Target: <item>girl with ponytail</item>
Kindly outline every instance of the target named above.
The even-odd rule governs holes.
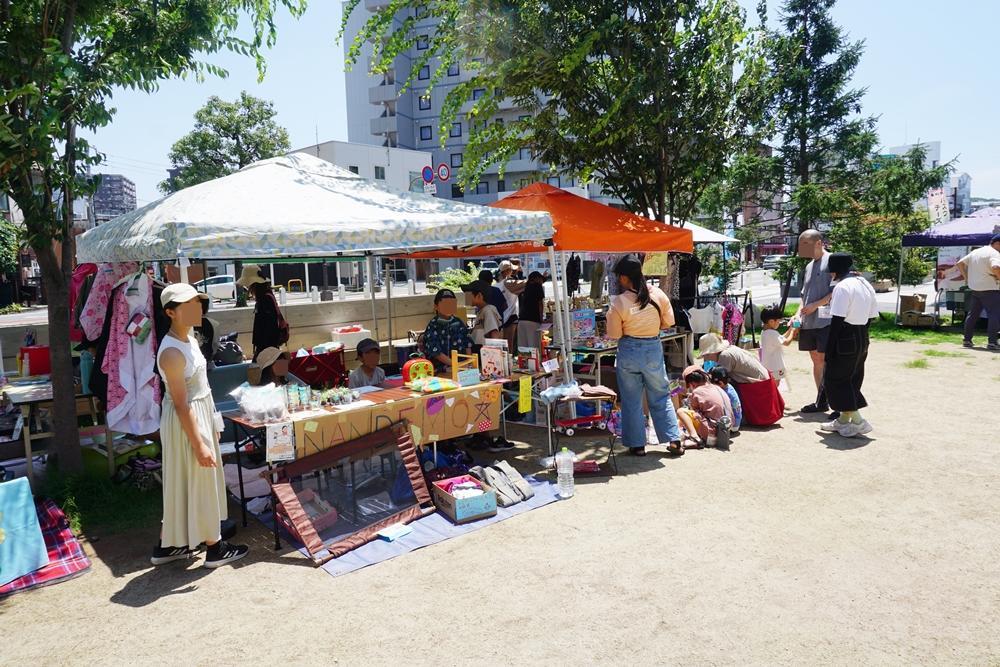
[[[646,441],[646,418],[643,412],[643,396],[645,395],[659,443],[666,444],[672,453],[683,454],[676,413],[671,400],[662,347],[659,337],[660,331],[674,325],[674,315],[669,299],[658,287],[650,288],[643,274],[640,262],[632,256],[626,256],[613,268],[623,292],[613,299],[607,318],[607,333],[609,337],[619,339],[616,367],[616,371],[622,407],[623,442],[633,455],[644,456]]]

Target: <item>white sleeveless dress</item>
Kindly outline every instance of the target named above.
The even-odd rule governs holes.
[[[161,409],[160,431],[163,463],[163,512],[162,547],[195,547],[201,543],[217,541],[220,537],[220,522],[228,516],[225,483],[218,437],[213,421],[214,405],[207,377],[207,363],[192,335],[186,343],[168,334],[164,339],[157,353],[157,367],[164,351],[172,348],[180,351],[186,359],[185,373],[187,396],[198,430],[214,449],[218,467],[206,468],[199,465],[193,449],[178,417],[166,380]]]

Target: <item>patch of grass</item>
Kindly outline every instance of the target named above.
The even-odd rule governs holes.
[[[929,369],[931,364],[925,359],[916,359],[907,362],[903,365],[907,368],[916,369]]]
[[[17,314],[23,312],[24,308],[18,304],[11,304],[0,309],[0,316],[12,314]]]
[[[63,510],[75,533],[99,530],[109,534],[124,532],[137,527],[154,525],[162,518],[162,492],[158,487],[149,491],[141,491],[127,482],[117,484],[106,477],[82,474],[70,476],[51,470],[47,473],[42,493],[56,502]]]
[[[946,343],[953,343],[960,346],[962,340],[962,334],[960,329],[956,328],[923,329],[902,327],[895,324],[895,315],[891,313],[881,313],[879,318],[872,322],[869,331],[872,340],[900,342],[914,342],[931,345]]]
[[[921,350],[921,354],[929,357],[942,358],[967,358],[973,356],[963,352],[955,352],[933,349],[927,349],[925,350]]]

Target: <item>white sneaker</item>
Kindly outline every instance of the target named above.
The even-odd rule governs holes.
[[[836,418],[834,420],[820,424],[820,429],[827,432],[838,432],[842,426],[847,424],[840,422]]]
[[[849,423],[841,426],[838,432],[842,437],[848,438],[852,438],[857,436],[866,434],[872,431],[871,425],[866,420],[859,424]]]

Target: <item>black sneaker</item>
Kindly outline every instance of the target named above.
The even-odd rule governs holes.
[[[1000,352],[1000,344],[996,343],[992,343],[987,345],[986,349],[989,351],[996,352]]]
[[[245,545],[234,545],[221,541],[209,548],[204,567],[212,569],[240,560],[247,555],[249,551],[249,547]]]
[[[188,559],[192,558],[195,552],[186,546],[182,547],[169,547],[165,548],[158,545],[154,548],[152,557],[150,559],[151,564],[155,566],[165,564],[174,561]]]
[[[973,341],[969,340],[963,340],[962,347],[967,348],[973,348],[974,346]]]
[[[825,405],[819,405],[815,403],[811,403],[803,407],[799,412],[806,413],[822,413],[827,411],[828,407]]]
[[[489,447],[489,452],[501,452],[515,449],[515,445],[510,442],[501,436],[497,436],[493,441]]]

